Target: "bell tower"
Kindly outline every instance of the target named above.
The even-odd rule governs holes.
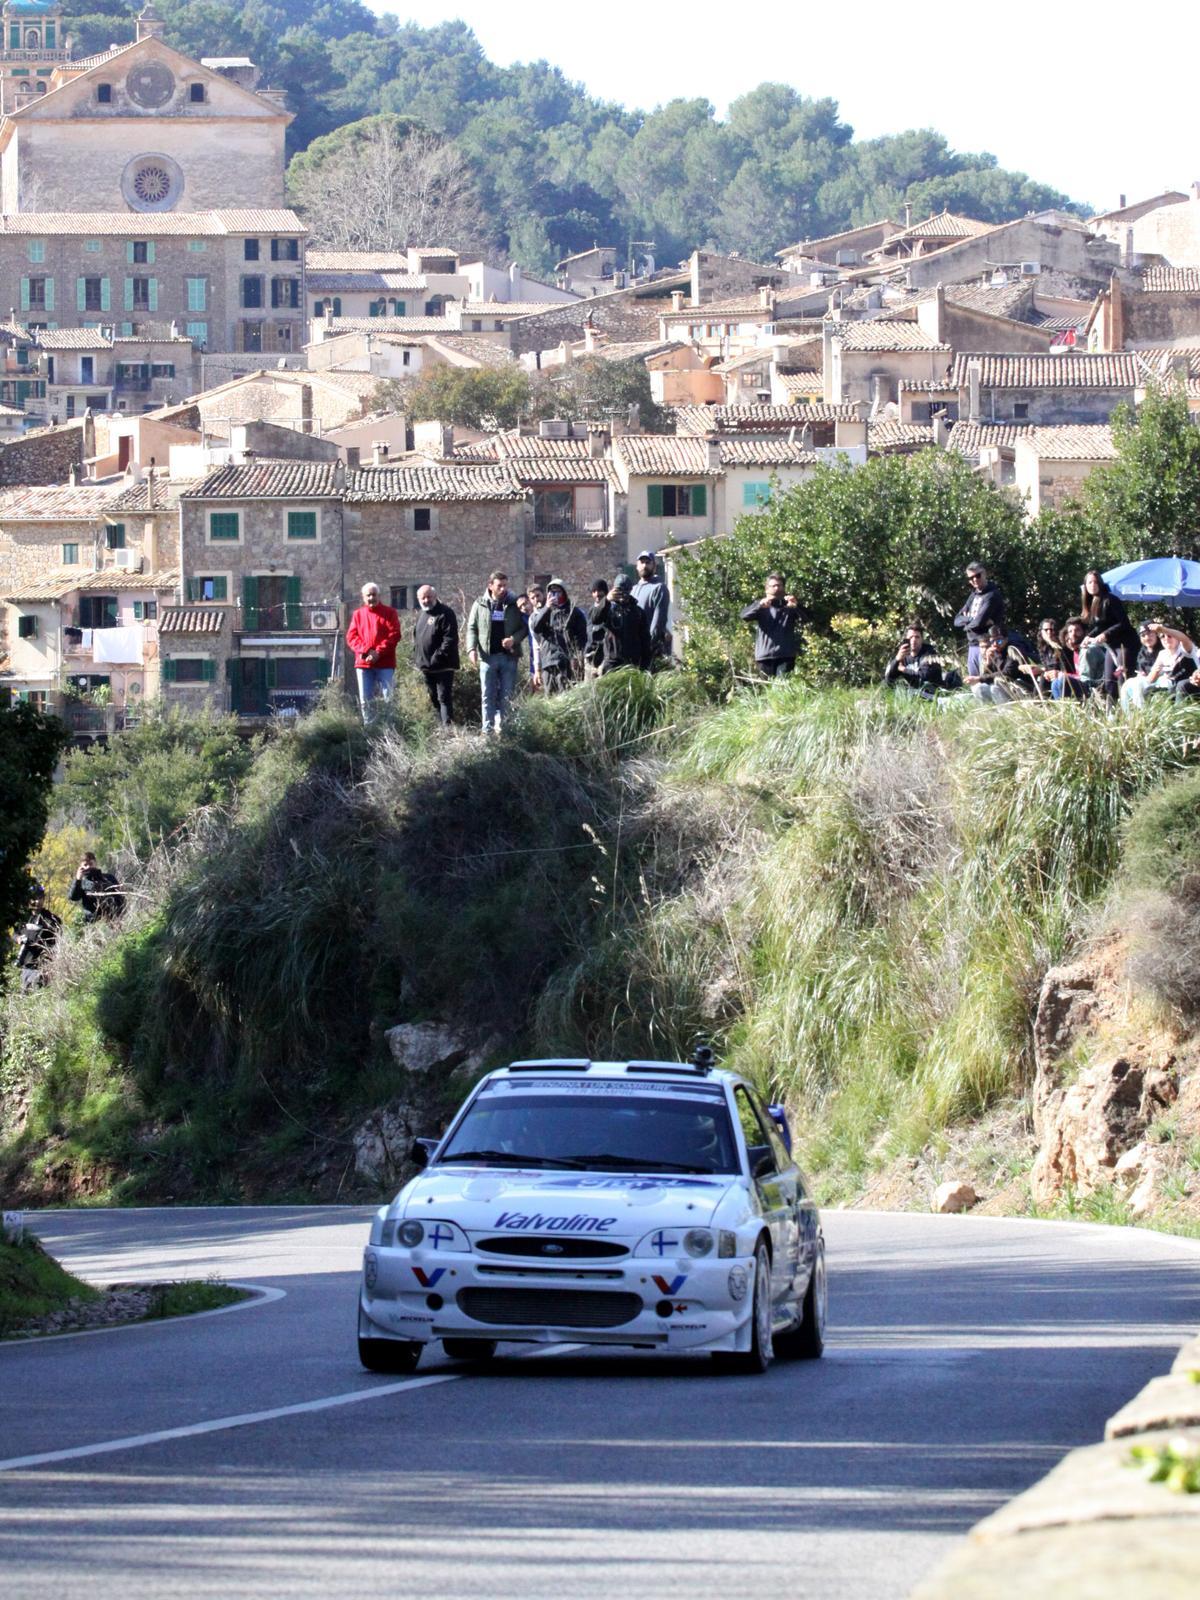
[[[4,0],[0,17],[0,114],[11,112],[48,91],[53,71],[71,59],[71,40],[65,33],[61,0]]]

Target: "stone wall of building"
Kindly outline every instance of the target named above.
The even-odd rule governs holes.
[[[525,572],[514,579],[515,586],[519,587],[535,580],[545,583],[550,577],[559,577],[565,585],[572,602],[587,609],[591,602],[590,591],[592,583],[599,577],[610,583],[626,557],[623,539],[613,534],[554,538],[535,534],[529,541]]]
[[[1165,345],[1179,339],[1189,338],[1200,344],[1200,295],[1193,293],[1141,293],[1124,290],[1122,296],[1124,338],[1128,345]]]
[[[244,577],[301,577],[300,604],[303,609],[339,602],[344,590],[343,566],[342,507],[338,499],[255,500],[215,499],[201,501],[184,497],[180,502],[181,589],[186,598],[188,579],[200,576],[226,576],[229,604],[241,607]],[[315,510],[318,514],[318,536],[315,541],[287,539],[288,511]],[[237,512],[240,518],[240,541],[212,540],[210,530],[212,513]]]
[[[84,419],[58,427],[46,429],[0,446],[0,486],[61,484],[67,482],[72,466],[82,475],[83,456],[91,453],[86,444]]]
[[[1038,262],[1043,271],[1050,270],[1078,278],[1097,287],[1107,284],[1119,261],[1119,249],[1108,241],[1091,237],[1081,229],[1026,218],[948,249],[904,263],[910,288],[931,288],[940,283],[967,283],[992,270],[997,263],[1012,265],[1024,262]]]
[[[625,290],[581,300],[522,318],[510,325],[511,348],[518,354],[552,349],[563,342],[577,342],[584,337],[585,317],[592,326],[613,341],[657,339],[659,311],[670,306],[669,296],[656,297],[639,290]]]
[[[442,600],[453,607],[465,624],[465,608],[484,591],[491,571],[506,570],[515,587],[522,585],[526,571],[525,528],[529,512],[526,502],[443,502],[434,508],[433,527],[426,533],[411,530],[411,507],[385,503],[348,503],[345,508],[347,594],[353,598],[365,581],[377,582],[386,597],[392,588],[405,587],[410,607],[418,585],[432,582]]]
[[[798,277],[778,267],[709,251],[694,251],[690,259],[691,283],[691,304],[697,305],[745,295],[765,286],[781,289],[801,282]]]

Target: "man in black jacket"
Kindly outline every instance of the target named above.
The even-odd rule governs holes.
[[[650,636],[645,614],[631,596],[629,578],[623,573],[618,573],[614,579],[606,600],[591,611],[591,624],[602,633],[603,645],[600,671],[602,675],[624,666],[647,667],[650,659]]]
[[[416,591],[419,610],[414,626],[414,662],[424,679],[431,704],[443,727],[449,727],[453,721],[453,690],[454,674],[460,665],[458,618],[452,609],[440,601],[433,586],[425,584]]]
[[[907,628],[896,654],[889,662],[884,675],[884,683],[890,687],[904,687],[928,694],[943,687],[942,666],[936,650],[926,639],[919,623],[913,622]]]
[[[68,893],[69,901],[83,905],[83,922],[89,925],[99,920],[115,920],[124,910],[124,898],[119,889],[117,879],[99,868],[95,855],[89,851],[83,854],[80,865]]]
[[[773,573],[766,578],[763,597],[753,603],[741,613],[742,620],[756,624],[755,663],[766,677],[786,676],[792,672],[798,649],[797,627],[803,615],[796,596],[784,593],[785,584],[781,574]]]
[[[971,588],[970,596],[953,621],[955,627],[965,630],[968,645],[967,672],[969,677],[978,677],[981,673],[981,659],[983,647],[993,628],[1005,631],[1006,609],[1004,597],[982,563],[973,560],[966,568],[966,576]]]

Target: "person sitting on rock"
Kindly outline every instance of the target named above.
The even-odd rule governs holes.
[[[917,692],[933,692],[943,687],[943,668],[935,647],[926,639],[921,623],[913,621],[906,629],[895,656],[890,660],[884,674],[884,683],[889,687],[905,688]]]

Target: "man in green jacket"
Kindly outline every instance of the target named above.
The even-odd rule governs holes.
[[[472,605],[467,625],[466,641],[469,661],[480,670],[483,728],[485,732],[500,732],[515,688],[522,643],[528,635],[528,625],[508,587],[508,574],[499,571],[491,573],[486,592]]]

